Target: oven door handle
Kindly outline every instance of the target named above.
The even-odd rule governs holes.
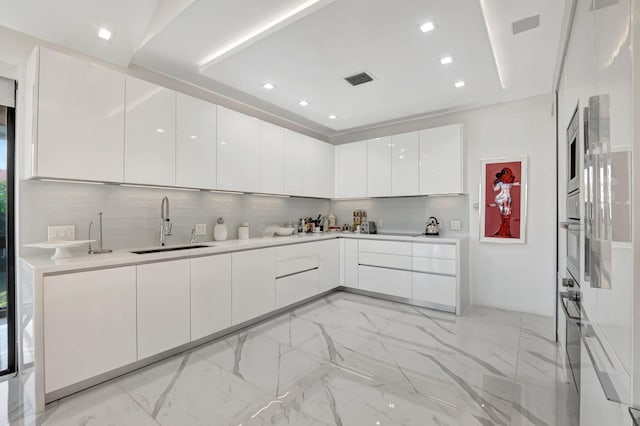
[[[579,231],[583,230],[583,229],[582,225],[576,223],[566,222],[560,222],[560,227],[569,231]]]
[[[567,293],[560,293],[560,297],[564,300],[561,300],[561,305],[564,312],[567,318],[574,321],[580,321],[582,317],[577,317],[573,316],[569,313],[564,301],[565,299],[568,303],[570,301],[569,294]]]

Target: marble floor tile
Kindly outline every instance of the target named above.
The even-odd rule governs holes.
[[[575,394],[567,381],[561,351],[552,339],[553,319],[474,305],[462,316],[341,292],[337,292],[285,314],[48,405],[44,413],[35,416],[28,390],[33,388],[30,374],[23,374],[21,382],[5,392],[0,382],[0,401],[6,408],[0,419],[0,425],[116,425],[345,426],[482,425],[527,426],[576,426],[577,414],[567,410]]]

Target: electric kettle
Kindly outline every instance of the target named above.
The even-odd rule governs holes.
[[[427,219],[425,234],[428,235],[439,235],[439,231],[440,225],[436,217],[429,217],[428,221]]]

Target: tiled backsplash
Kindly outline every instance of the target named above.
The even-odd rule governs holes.
[[[159,245],[160,200],[167,195],[170,201],[170,215],[173,222],[173,235],[168,237],[168,244],[188,243],[195,223],[207,224],[207,235],[199,237],[199,241],[211,241],[217,217],[224,216],[230,239],[236,239],[236,227],[244,222],[250,223],[250,237],[261,237],[266,225],[294,223],[301,217],[334,212],[339,226],[351,222],[353,210],[366,209],[370,221],[384,220],[383,232],[423,232],[428,216],[436,216],[442,224],[442,235],[468,235],[468,196],[442,197],[414,197],[335,201],[293,197],[287,198],[163,189],[39,181],[20,181],[20,201],[21,207],[20,244],[47,240],[47,225],[76,225],[76,239],[87,239],[89,222],[94,221],[94,231],[97,226],[97,212],[103,211],[104,247],[116,249],[155,246]],[[36,255],[46,253],[33,248],[21,248],[21,255]],[[450,231],[449,220],[461,220],[462,231]],[[96,238],[97,232],[93,231],[92,238]]]
[[[469,196],[464,195],[460,196],[414,197],[377,198],[373,199],[334,201],[332,203],[333,211],[340,225],[352,223],[353,210],[366,209],[368,221],[374,221],[383,220],[383,227],[378,231],[385,232],[395,232],[422,233],[425,229],[426,220],[431,216],[435,216],[441,224],[441,235],[448,236],[460,236],[469,234]],[[452,220],[461,220],[461,231],[451,231],[448,223]]]
[[[207,224],[207,236],[199,237],[199,241],[211,241],[214,225],[218,216],[224,216],[230,239],[235,239],[237,235],[236,228],[241,223],[248,222],[250,226],[250,237],[261,237],[265,227],[272,224],[281,225],[290,221],[294,223],[301,217],[330,213],[331,201],[306,198],[282,198],[247,195],[132,187],[39,181],[20,181],[20,194],[21,215],[20,222],[21,244],[47,240],[47,225],[76,225],[76,239],[87,239],[89,222],[94,221],[94,231],[97,225],[97,212],[103,211],[104,247],[118,249],[125,248],[159,246],[159,228],[161,200],[165,195],[170,199],[170,215],[173,222],[173,235],[168,237],[168,244],[189,243],[192,228],[197,223]],[[21,255],[31,255],[46,254],[41,249],[21,248]],[[92,230],[92,239],[96,238],[96,233]]]

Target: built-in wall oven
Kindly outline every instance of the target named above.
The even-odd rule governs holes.
[[[561,306],[564,312],[566,336],[566,357],[569,375],[568,379],[573,382],[576,391],[579,396],[580,390],[580,377],[581,347],[582,343],[581,338],[581,328],[582,312],[580,300],[581,293],[577,291],[560,292],[561,300]]]
[[[579,144],[579,121],[580,118],[578,106],[576,109],[567,128],[567,195],[566,214],[567,220],[562,224],[567,232],[567,251],[566,256],[567,266],[567,270],[573,282],[569,282],[570,287],[580,283],[581,259],[581,245],[582,231],[580,217],[580,184],[583,174],[580,170],[580,159],[584,154],[585,151],[583,146]]]
[[[583,148],[580,144],[579,139],[579,110],[577,106],[567,129],[567,193],[570,194],[580,189],[580,182],[582,175],[580,168],[580,158],[583,154]]]

